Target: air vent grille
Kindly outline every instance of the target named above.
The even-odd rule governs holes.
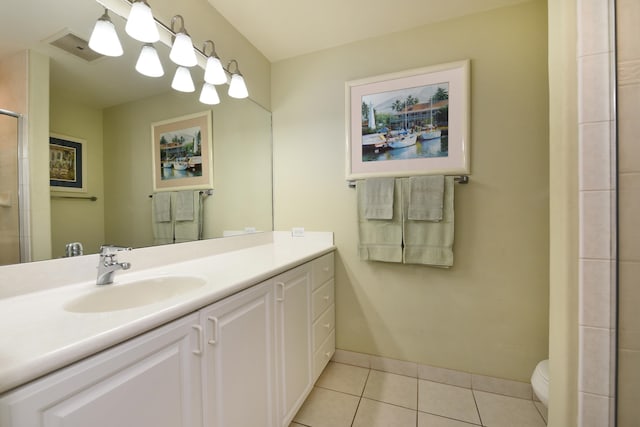
[[[90,62],[103,57],[103,55],[97,53],[88,47],[88,42],[74,34],[70,32],[66,32],[62,36],[50,41],[50,44],[76,56],[86,61]]]

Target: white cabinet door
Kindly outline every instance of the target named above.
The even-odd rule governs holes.
[[[311,274],[310,265],[306,264],[274,278],[276,290],[276,332],[278,347],[279,407],[279,425],[287,427],[304,401],[312,385],[312,353],[311,330]]]
[[[202,425],[201,380],[200,335],[198,331],[198,316],[194,314],[173,322],[160,328],[94,356],[20,388],[0,399],[0,426],[56,427],[108,427],[119,426],[190,427]]]
[[[269,281],[227,298],[200,311],[201,321],[205,326],[204,391],[204,418],[206,427],[248,427],[275,426],[276,407],[275,366],[275,349],[273,331],[274,322],[273,313],[273,282]]]

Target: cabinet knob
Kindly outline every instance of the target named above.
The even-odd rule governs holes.
[[[331,325],[332,324],[328,323],[324,325],[325,328],[330,329]]]
[[[326,352],[325,355],[327,358],[330,358],[331,354],[331,352]]]
[[[323,269],[324,272],[329,272],[329,266],[324,266]]]
[[[328,301],[330,297],[328,296],[330,295],[326,295],[322,298],[326,301]]]

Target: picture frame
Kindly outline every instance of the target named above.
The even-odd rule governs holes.
[[[212,134],[212,112],[208,111],[182,116],[167,120],[155,122],[151,124],[153,171],[153,191],[171,191],[185,189],[213,189]]]
[[[350,181],[374,177],[398,177],[422,175],[470,175],[470,60],[453,62],[345,82],[346,114],[346,179]]]
[[[49,167],[50,187],[51,191],[74,192],[87,192],[87,178],[86,167],[87,163],[86,140],[59,134],[50,134],[49,143]]]

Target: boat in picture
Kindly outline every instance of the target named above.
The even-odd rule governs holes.
[[[424,127],[419,137],[423,140],[427,140],[436,139],[441,137],[441,131],[436,129],[433,125],[429,125],[426,127]]]
[[[436,128],[433,124],[433,96],[429,100],[430,123],[427,126],[423,127],[420,137],[423,140],[429,140],[433,139],[440,138],[442,132]]]
[[[402,148],[410,146],[415,145],[417,141],[417,133],[406,133],[404,134],[400,134],[396,136],[393,136],[387,139],[387,145],[391,148]]]
[[[384,134],[380,133],[362,135],[362,146],[363,152],[379,152],[382,150],[387,148],[387,138]]]
[[[173,167],[175,170],[182,171],[186,170],[188,167],[188,162],[186,161],[174,161],[173,163]]]

